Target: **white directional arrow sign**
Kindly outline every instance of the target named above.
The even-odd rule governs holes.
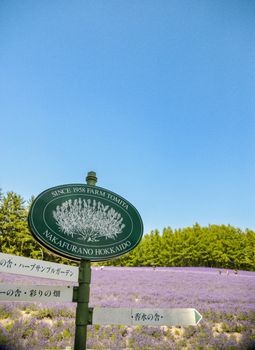
[[[198,311],[193,308],[183,308],[161,309],[162,308],[155,309],[145,308],[141,309],[135,308],[94,308],[92,318],[92,324],[105,325],[113,324],[114,325],[124,324],[127,325],[135,325],[158,326],[164,325],[175,326],[182,326],[197,325],[201,321],[202,315]]]
[[[72,302],[73,296],[73,286],[54,286],[36,285],[4,284],[0,283],[0,301],[29,301],[34,302],[38,301],[43,302]]]
[[[8,254],[0,253],[0,272],[10,273],[36,277],[60,280],[72,282],[78,282],[78,267],[61,264],[54,263],[41,260],[27,258]]]

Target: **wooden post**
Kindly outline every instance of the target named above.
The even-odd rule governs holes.
[[[75,335],[74,350],[86,350],[87,334],[87,325],[92,324],[92,314],[89,308],[90,283],[91,281],[91,264],[89,260],[81,260],[79,268],[79,277],[78,281],[80,285],[74,289],[74,299],[77,303],[76,314],[75,331]],[[86,178],[87,184],[93,186],[96,184],[97,180],[96,173],[92,171],[88,173]]]

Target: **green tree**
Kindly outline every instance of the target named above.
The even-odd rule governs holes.
[[[5,196],[1,193],[0,198],[0,251],[4,253],[17,255],[39,259],[58,262],[68,262],[67,260],[52,254],[47,250],[40,246],[29,231],[27,219],[29,206],[25,202],[21,196],[13,192],[8,192]]]
[[[173,237],[174,237],[172,229],[169,226],[168,228],[164,228],[163,231],[161,239],[161,247],[160,260],[161,266],[172,266],[170,261],[173,253]]]
[[[6,196],[2,197],[0,204],[0,237],[1,251],[5,253],[28,256],[31,254],[34,257],[38,257],[40,254],[40,249],[35,249],[35,243],[29,232],[27,224],[27,210],[24,201],[21,196],[18,195],[13,192],[8,192]]]

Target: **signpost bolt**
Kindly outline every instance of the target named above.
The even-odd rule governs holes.
[[[89,171],[87,176],[86,179],[87,184],[92,186],[96,185],[97,179],[96,174],[97,173],[93,171]]]

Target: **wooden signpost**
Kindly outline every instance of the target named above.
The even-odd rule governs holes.
[[[35,301],[42,302],[72,302],[73,298],[73,290],[72,286],[55,286],[35,285],[31,284],[26,285],[22,284],[8,284],[0,283],[0,301],[26,301],[37,302]]]
[[[0,253],[0,272],[4,272],[74,282],[78,282],[78,286],[53,286],[9,284],[0,284],[0,301],[20,301],[77,302],[76,312],[74,350],[86,350],[87,325],[95,324],[102,325],[115,324],[160,326],[161,325],[177,326],[197,325],[203,317],[197,310],[190,308],[163,309],[117,308],[89,308],[90,285],[91,279],[91,261],[103,261],[127,253],[139,244],[143,233],[143,225],[141,217],[133,205],[119,195],[100,187],[95,186],[97,181],[95,172],[89,172],[86,180],[88,185],[80,184],[63,185],[51,188],[41,193],[34,201],[31,207],[28,218],[29,227],[34,237],[40,244],[56,254],[75,261],[80,261],[79,268],[75,267]]]
[[[114,325],[134,325],[157,326],[161,326],[165,325],[172,326],[187,326],[192,325],[194,326],[198,324],[202,318],[201,314],[196,310],[192,308],[179,308],[165,309],[157,308],[153,309],[149,308],[93,308],[92,315],[92,324],[105,325],[111,324]]]
[[[74,350],[86,350],[87,326],[92,323],[92,313],[89,307],[89,302],[91,275],[91,261],[101,261],[122,255],[135,248],[142,238],[143,230],[142,220],[136,208],[129,202],[117,194],[103,188],[95,186],[97,181],[95,172],[89,172],[86,178],[87,184],[73,184],[63,185],[48,189],[37,196],[31,206],[28,218],[29,227],[35,239],[46,248],[59,255],[80,262],[78,278],[79,286],[74,288],[73,302],[77,302]]]
[[[78,267],[55,263],[34,259],[18,256],[8,254],[0,253],[0,272],[10,273],[24,275],[34,277],[46,278],[50,279],[61,280],[71,282],[78,282]]]

